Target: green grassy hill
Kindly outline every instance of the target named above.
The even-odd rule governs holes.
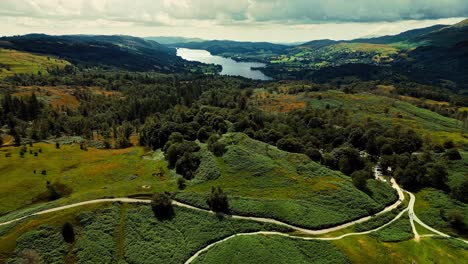
[[[285,263],[327,263],[332,264],[345,263],[349,263],[348,258],[336,247],[329,242],[321,241],[304,241],[275,236],[259,236],[244,236],[234,238],[214,247],[207,252],[195,259],[194,263],[214,264],[217,263],[270,263],[274,264]]]
[[[45,215],[16,224],[0,228],[0,263],[3,259],[13,263],[21,263],[25,255],[36,255],[45,263],[182,263],[197,251],[212,242],[237,233],[264,230],[275,230],[275,226],[243,220],[221,219],[211,214],[175,207],[175,216],[170,220],[160,221],[156,219],[149,205],[136,205],[122,204],[104,205],[100,204],[76,208],[52,214]],[[75,242],[71,243],[64,242],[61,232],[62,225],[67,221],[73,224],[75,232]]]
[[[18,50],[40,54],[56,56],[67,60],[75,64],[79,64],[87,66],[100,66],[117,68],[135,71],[179,72],[186,72],[191,66],[198,65],[197,63],[190,63],[177,56],[175,49],[169,48],[154,41],[128,36],[69,35],[61,36],[53,36],[41,34],[31,34],[29,35],[0,38],[0,47],[10,48]]]
[[[424,137],[427,136],[435,143],[441,144],[447,140],[451,140],[462,146],[468,144],[468,140],[467,136],[461,133],[463,125],[462,122],[453,118],[446,117],[427,109],[420,108],[404,100],[409,98],[403,97],[395,98],[369,93],[365,93],[347,94],[341,91],[329,90],[330,91],[318,92],[299,93],[285,97],[288,92],[280,93],[272,93],[265,97],[261,97],[257,103],[262,107],[270,105],[272,102],[280,106],[284,98],[298,102],[302,102],[308,107],[319,109],[340,109],[347,112],[354,122],[365,122],[366,119],[381,123],[383,125],[401,125],[402,127],[411,128],[419,133]],[[283,89],[287,90],[294,85],[284,85]],[[266,91],[260,88],[256,93],[263,93]],[[393,89],[391,86],[386,88]]]
[[[228,133],[223,136],[221,141],[227,144],[227,151],[223,156],[218,158],[209,153],[205,153],[194,183],[185,190],[177,195],[178,199],[207,208],[205,198],[213,186],[220,186],[229,194],[231,211],[238,214],[270,217],[296,225],[313,228],[319,228],[335,225],[376,212],[396,200],[397,196],[389,185],[371,180],[367,181],[372,194],[369,195],[355,188],[352,184],[350,178],[312,161],[304,155],[285,152],[267,144],[252,139],[241,133]]]
[[[51,57],[13,50],[0,48],[0,79],[9,76],[16,74],[48,74],[48,70],[52,69],[56,67],[61,69],[70,64],[69,62]]]

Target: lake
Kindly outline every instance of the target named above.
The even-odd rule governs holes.
[[[222,71],[220,74],[224,75],[237,76],[241,76],[247,78],[259,80],[273,80],[258,70],[254,70],[251,68],[259,68],[267,66],[263,63],[251,62],[238,62],[230,58],[225,58],[220,56],[216,56],[205,50],[190,49],[182,48],[177,48],[177,55],[188,61],[196,61],[208,64],[216,64],[222,66]]]

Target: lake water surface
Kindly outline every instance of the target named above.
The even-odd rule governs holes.
[[[263,63],[251,62],[237,62],[232,59],[213,55],[209,52],[205,50],[188,49],[184,48],[177,48],[177,55],[188,61],[196,61],[208,64],[216,64],[222,66],[222,72],[219,74],[225,75],[240,76],[252,79],[261,80],[269,80],[273,79],[264,74],[258,70],[254,70],[251,68],[259,68],[267,66]]]

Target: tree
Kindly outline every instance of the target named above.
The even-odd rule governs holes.
[[[195,177],[195,173],[199,166],[200,162],[200,158],[196,155],[190,152],[185,152],[182,157],[178,159],[175,165],[176,171],[178,174],[182,175],[185,179],[189,180]]]
[[[172,200],[169,194],[167,193],[155,193],[153,197],[150,205],[153,212],[155,216],[158,220],[165,220],[170,219],[174,216],[174,212],[172,204]]]
[[[466,180],[463,182],[458,186],[454,188],[453,188],[451,193],[453,198],[465,203],[468,203],[468,180]]]
[[[370,173],[368,171],[364,170],[360,170],[353,172],[352,175],[351,174],[353,185],[360,190],[365,192],[368,191],[367,184],[367,180],[371,178],[372,177]]]
[[[223,191],[221,187],[212,187],[211,192],[207,199],[207,203],[210,208],[212,211],[222,213],[220,212],[228,213],[229,211],[228,197],[227,196]]]
[[[73,243],[75,240],[75,235],[74,228],[72,224],[68,222],[66,222],[62,227],[62,235],[65,241],[65,242],[69,243]]]
[[[322,156],[319,150],[315,148],[311,147],[306,147],[304,153],[306,155],[312,160],[318,162],[320,162],[322,160]]]
[[[303,152],[303,144],[299,139],[291,137],[287,137],[287,138],[280,139],[277,143],[277,147],[282,150],[284,150],[290,152],[300,153]]]
[[[431,164],[428,166],[427,173],[428,183],[427,185],[440,189],[445,189],[446,187],[446,182],[448,179],[448,174],[447,167],[444,165],[440,163],[434,163],[436,164]]]
[[[344,156],[339,159],[338,165],[341,172],[347,175],[351,175],[354,171],[353,165],[348,157]]]
[[[216,134],[212,134],[207,141],[207,146],[208,148],[215,156],[220,157],[225,153],[226,149],[226,145],[218,140],[222,137]]]
[[[14,138],[14,145],[16,146],[20,146],[22,141],[21,139],[21,135],[15,130],[12,130],[12,135]]]
[[[197,133],[197,139],[201,141],[201,142],[205,142],[210,136],[211,134],[210,129],[204,126],[200,128]]]

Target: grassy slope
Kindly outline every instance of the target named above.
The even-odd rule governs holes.
[[[329,242],[321,241],[304,241],[275,236],[247,236],[245,237],[236,237],[214,247],[197,258],[194,263],[271,263],[273,264],[282,263],[349,263],[346,256],[339,250]]]
[[[452,264],[460,263],[460,260],[468,258],[468,249],[463,242],[452,240],[436,238],[424,238],[418,242],[411,240],[399,242],[382,242],[375,238],[368,236],[354,236],[331,242],[335,245],[350,259],[352,263],[380,263],[384,264],[389,263],[411,263],[414,261],[417,263],[443,263]]]
[[[0,49],[0,64],[8,66],[10,68],[9,70],[3,67],[0,70],[0,78],[2,78],[16,74],[24,73],[31,74],[37,74],[39,71],[43,74],[47,74],[47,68],[57,67],[62,68],[69,64],[67,61],[45,56],[37,55],[30,53],[13,50],[4,49]]]
[[[55,214],[41,216],[13,227],[11,232],[0,238],[0,253],[5,257],[9,257],[16,260],[12,252],[19,253],[25,249],[34,249],[48,263],[56,261],[62,263],[64,259],[85,263],[182,263],[198,250],[212,242],[239,232],[249,232],[261,230],[274,230],[273,226],[241,220],[225,219],[219,219],[213,215],[182,208],[175,207],[175,217],[169,221],[157,221],[148,205],[121,205],[115,204],[111,206],[96,206],[92,208],[76,209],[69,210]],[[65,244],[59,231],[64,221],[71,221],[75,225],[76,241],[72,244]]]
[[[221,158],[204,159],[201,165],[203,169],[196,177],[200,179],[212,179],[199,182],[188,187],[186,191],[179,194],[178,198],[201,206],[206,207],[205,198],[212,186],[220,186],[229,194],[231,210],[235,213],[271,217],[297,225],[315,228],[339,224],[363,216],[368,215],[370,210],[379,210],[396,199],[396,195],[391,190],[389,186],[369,180],[369,186],[374,192],[373,199],[353,186],[349,178],[338,172],[330,170],[312,161],[304,155],[285,152],[267,144],[251,139],[240,133],[225,134],[222,140],[228,144],[227,151]]]
[[[37,152],[40,147],[43,151],[36,157],[28,152],[25,154],[25,158],[20,158],[18,147],[8,147],[0,149],[0,199],[0,215],[30,205],[42,193],[46,191],[46,181],[54,182],[58,181],[72,188],[72,194],[67,198],[59,199],[63,203],[68,203],[72,201],[85,200],[107,196],[112,196],[116,197],[145,192],[150,193],[158,191],[175,189],[175,184],[168,175],[165,161],[155,161],[143,159],[144,149],[139,147],[117,150],[101,150],[90,148],[86,151],[80,150],[78,145],[62,145],[60,149],[56,149],[54,145],[42,143],[27,148]],[[13,155],[9,158],[4,157],[7,152]],[[48,175],[42,175],[41,170],[46,170]],[[144,184],[151,187],[148,189],[143,189]],[[36,174],[32,173],[36,169]]]
[[[458,230],[458,231],[452,228],[447,218],[452,211],[458,211],[462,213],[466,228],[468,228],[468,205],[451,198],[444,192],[429,188],[421,191],[416,195],[417,198],[415,206],[415,210],[421,220],[434,227],[450,233],[457,233],[466,238],[468,234]],[[449,175],[448,186],[451,188],[458,187],[466,178],[468,174],[468,152],[464,151],[460,151],[463,160],[449,161],[448,166]]]
[[[451,161],[450,161],[448,165],[449,171],[449,179],[448,184],[450,188],[453,188],[457,186],[461,185],[464,180],[467,180],[468,172],[468,151],[460,151],[462,158],[461,160]]]
[[[409,218],[406,212],[402,217],[397,220],[384,228],[370,234],[370,236],[374,237],[383,242],[395,242],[408,240],[414,237],[411,226]]]
[[[305,99],[310,107],[324,109],[328,104],[332,107],[341,108],[352,112],[351,118],[357,121],[363,121],[365,117],[370,117],[373,121],[378,121],[384,124],[392,124],[414,129],[423,135],[427,135],[437,143],[441,143],[449,139],[461,144],[468,144],[468,138],[461,136],[460,131],[462,126],[461,122],[451,118],[445,117],[426,109],[419,108],[409,103],[386,97],[366,93],[352,94],[347,94],[336,91],[330,91],[326,92],[316,92],[308,93]],[[387,108],[389,109],[388,115],[383,111]],[[398,118],[398,114],[402,114],[402,118]],[[318,99],[319,94],[323,99]]]
[[[416,194],[415,212],[420,218],[423,221],[430,226],[450,234],[458,234],[464,237],[468,237],[468,233],[463,234],[462,232],[454,230],[450,225],[449,221],[447,218],[452,211],[459,211],[463,216],[463,221],[466,227],[468,224],[468,205],[455,200],[449,197],[448,195],[441,191],[433,189],[424,189]]]

